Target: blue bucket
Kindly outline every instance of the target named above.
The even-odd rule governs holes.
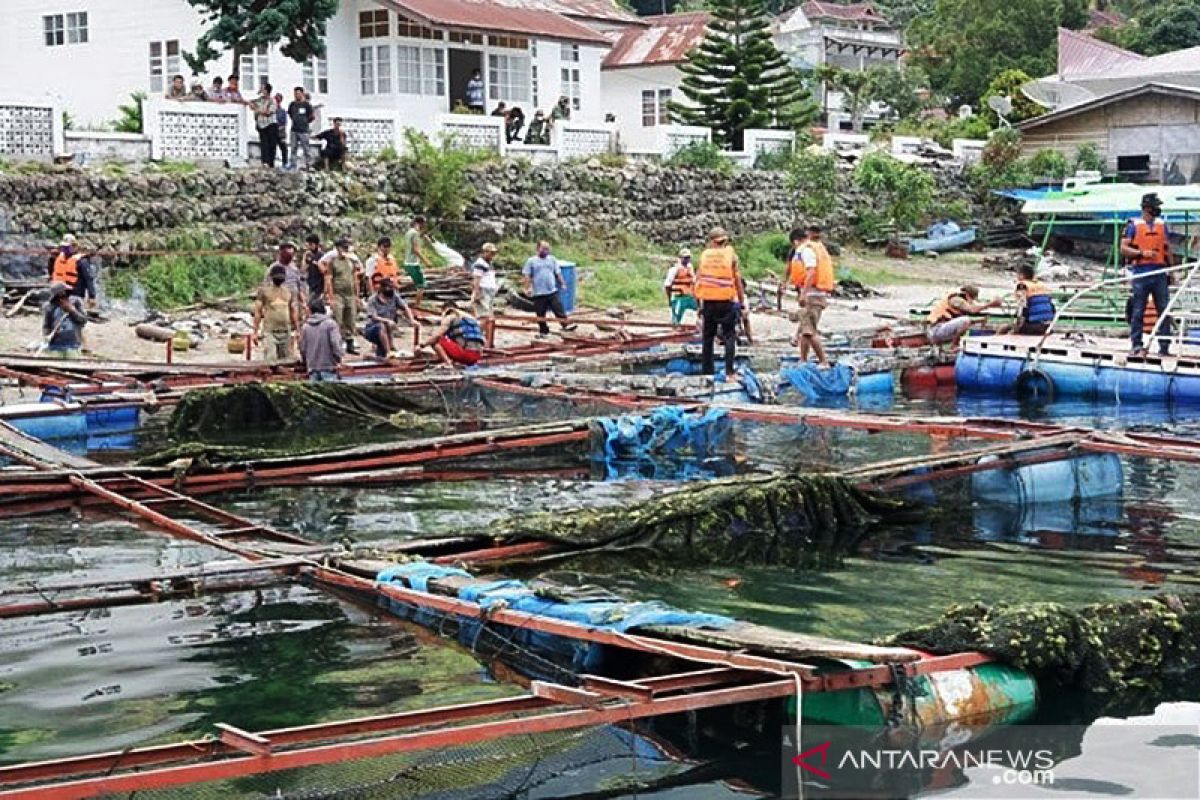
[[[572,262],[559,261],[559,266],[566,286],[559,290],[559,295],[564,311],[569,314],[574,312],[576,304],[577,276],[577,265]]]

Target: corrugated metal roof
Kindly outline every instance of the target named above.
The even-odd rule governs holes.
[[[570,17],[601,21],[640,24],[641,18],[620,7],[615,0],[495,0],[510,7],[552,11]]]
[[[1067,107],[1019,123],[1015,126],[1023,132],[1100,107],[1147,94],[1157,94],[1191,100],[1200,102],[1200,88],[1163,83],[1149,82],[1138,86],[1118,91]]]
[[[1120,66],[1148,61],[1145,57],[1097,39],[1087,34],[1063,28],[1058,28],[1058,75],[1064,79],[1085,75],[1107,74],[1111,70]]]
[[[516,34],[585,43],[610,44],[609,40],[596,30],[556,12],[544,9],[512,7],[493,0],[375,0],[380,4],[393,9],[399,13],[429,25],[465,29],[487,33]]]
[[[809,0],[801,6],[805,15],[811,20],[822,18],[832,18],[853,21],[865,21],[886,22],[885,17],[877,11],[871,3],[860,3],[844,4],[814,0]]]
[[[703,40],[706,26],[712,16],[706,11],[644,17],[647,27],[627,29],[616,42],[602,64],[602,69],[612,69],[628,67],[677,64],[684,61],[688,52]]]

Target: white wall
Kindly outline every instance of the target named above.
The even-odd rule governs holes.
[[[679,90],[682,74],[675,66],[663,65],[604,70],[602,74],[602,111],[616,114],[621,149],[637,151],[653,150],[659,145],[659,126],[642,126],[642,92],[646,90],[672,89],[672,99],[678,101],[685,100]]]

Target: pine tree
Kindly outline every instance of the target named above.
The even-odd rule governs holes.
[[[199,38],[194,52],[183,55],[195,75],[204,73],[208,64],[219,58],[221,48],[231,51],[233,72],[238,72],[241,55],[251,52],[256,46],[282,43],[281,52],[300,64],[315,56],[324,56],[326,24],[338,11],[339,0],[186,0],[202,14],[209,26]],[[259,87],[248,87],[252,92]]]
[[[672,116],[677,122],[711,128],[715,144],[738,149],[742,147],[744,130],[755,128],[794,128],[811,121],[816,114],[811,96],[771,38],[765,0],[711,0],[712,19],[708,25],[704,40],[688,54],[687,60],[680,68],[684,74],[681,90],[690,103],[671,103]]]

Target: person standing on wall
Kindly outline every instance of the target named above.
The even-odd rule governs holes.
[[[290,165],[292,169],[308,169],[310,165],[310,143],[311,127],[316,118],[315,109],[308,99],[303,87],[297,86],[294,90],[292,102],[287,106],[287,115],[291,122],[290,139],[291,160]]]
[[[475,69],[467,83],[465,92],[466,106],[472,113],[485,114],[484,82],[481,74],[481,70]]]
[[[1156,193],[1150,193],[1143,196],[1141,203],[1142,216],[1127,223],[1120,248],[1121,255],[1130,260],[1130,268],[1133,275],[1130,323],[1131,355],[1146,356],[1147,350],[1143,345],[1143,325],[1148,299],[1152,297],[1158,313],[1162,315],[1169,305],[1169,274],[1162,272],[1170,263],[1169,233],[1166,221],[1161,219],[1162,205]],[[1159,351],[1162,356],[1169,355],[1169,343],[1168,338],[1172,320],[1168,317],[1159,322]]]
[[[422,215],[417,215],[413,219],[409,229],[404,235],[404,270],[412,282],[416,292],[414,303],[419,309],[422,305],[427,282],[423,269],[433,267],[422,245],[427,225],[426,218]]]
[[[549,335],[550,329],[546,322],[546,312],[551,311],[559,321],[563,331],[574,331],[577,326],[569,323],[559,295],[560,289],[565,289],[566,285],[559,263],[551,253],[550,243],[546,241],[539,241],[536,255],[529,258],[523,267],[522,272],[527,293],[531,295],[538,321],[539,339],[543,339]]]
[[[724,342],[726,376],[731,379],[735,371],[736,348],[740,313],[749,314],[740,273],[738,258],[730,242],[728,233],[720,226],[710,231],[707,247],[701,255],[696,281],[696,296],[701,305],[700,314],[703,323],[702,346],[702,373],[708,375],[715,374],[714,356],[715,340],[719,330]]]
[[[363,270],[360,260],[352,251],[352,244],[349,237],[343,236],[336,240],[334,249],[321,258],[321,263],[325,280],[324,297],[340,330],[345,343],[345,353],[358,354],[355,342],[358,302],[358,286]]]
[[[268,167],[274,168],[279,140],[279,131],[276,113],[278,109],[272,95],[272,88],[270,84],[263,84],[258,95],[248,106],[254,114],[255,124],[259,137],[261,162]]]
[[[289,167],[288,128],[289,116],[283,102],[283,95],[278,93],[273,96],[276,110],[276,115],[278,146],[280,157],[280,165],[285,169]]]

